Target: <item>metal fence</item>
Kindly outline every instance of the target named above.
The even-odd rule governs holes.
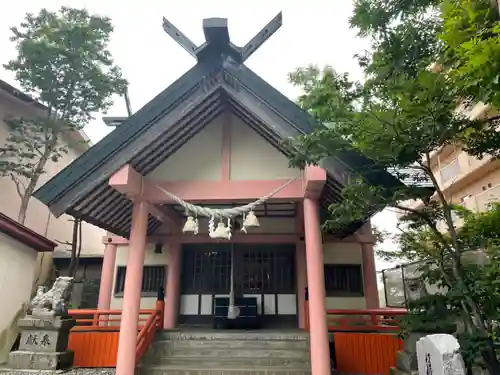
[[[418,262],[410,263],[394,267],[394,268],[382,270],[381,275],[384,287],[384,295],[387,307],[403,308],[407,306],[408,301],[417,299],[429,293],[428,288],[422,280],[422,273],[419,268],[424,265],[426,261],[420,261]]]
[[[427,269],[437,267],[436,263],[429,259],[405,264],[381,271],[381,276],[384,287],[384,295],[387,307],[407,307],[408,302],[417,300],[425,296],[447,292],[445,287],[440,287],[435,284],[429,284],[422,275],[422,267],[426,265]],[[461,254],[462,262],[467,262],[485,265],[488,261],[488,255],[482,250],[469,250]]]

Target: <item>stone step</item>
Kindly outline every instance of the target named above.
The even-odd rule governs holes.
[[[298,330],[296,331],[251,331],[229,330],[222,331],[210,330],[202,331],[173,330],[169,331],[158,332],[156,336],[158,340],[174,340],[178,341],[183,340],[211,340],[209,341],[225,340],[264,341],[290,341],[309,342],[309,336],[306,332]]]
[[[302,331],[240,331],[234,330],[226,331],[203,330],[180,330],[164,331],[157,334],[154,341],[147,351],[138,369],[138,375],[311,375],[311,368],[309,354],[309,335]]]
[[[249,368],[272,367],[295,368],[310,369],[310,361],[307,359],[281,358],[268,358],[262,357],[258,358],[246,357],[247,358],[235,357],[209,358],[197,356],[195,357],[183,357],[161,358],[150,358],[145,361],[144,362],[143,366],[148,367],[152,365],[157,366],[169,365],[176,366],[188,366],[194,363],[203,363],[204,368],[217,369],[221,367],[226,368]]]
[[[287,340],[258,340],[224,339],[213,340],[203,339],[198,339],[188,340],[190,339],[178,340],[165,339],[162,337],[158,337],[151,345],[152,350],[159,348],[166,353],[171,350],[178,350],[190,348],[199,350],[204,349],[251,349],[272,350],[276,349],[301,350],[309,350],[309,341]]]
[[[211,347],[194,348],[190,347],[178,348],[167,348],[160,346],[155,346],[147,352],[144,358],[165,358],[180,357],[178,358],[189,357],[218,358],[228,357],[233,358],[285,358],[309,360],[309,351],[302,348],[298,349],[263,349],[259,348],[241,349],[233,347],[219,349]]]
[[[291,368],[261,367],[256,368],[252,367],[244,368],[239,366],[235,368],[227,367],[221,367],[216,369],[208,368],[201,363],[197,364],[183,365],[180,366],[176,365],[151,366],[138,368],[137,375],[311,375],[311,370]]]

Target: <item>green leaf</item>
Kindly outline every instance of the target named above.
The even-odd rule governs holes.
[[[356,168],[340,190],[341,202],[330,206],[323,230],[336,233],[350,223],[366,220],[368,214],[387,208],[402,212],[398,232],[391,238],[400,248],[391,252],[379,247],[376,252],[385,259],[413,261],[414,265],[385,274],[388,295],[399,301],[407,294],[411,296],[408,305],[410,313],[401,324],[402,333],[410,331],[442,332],[444,326],[455,331],[458,326],[462,354],[468,365],[481,364],[486,366],[491,375],[500,373],[500,368],[491,339],[499,337],[500,301],[500,206],[492,205],[485,213],[474,213],[449,201],[432,172],[435,168],[430,155],[442,147],[459,145],[466,151],[479,157],[486,155],[500,156],[500,135],[497,121],[469,118],[456,110],[459,104],[487,100],[498,109],[500,86],[500,26],[498,10],[492,12],[491,1],[447,0],[357,0],[350,24],[371,42],[371,52],[357,56],[365,74],[365,82],[353,82],[347,74],[337,72],[329,67],[323,69],[313,66],[298,69],[290,74],[290,82],[303,90],[296,103],[324,125],[311,133],[288,141],[291,165],[301,167],[307,164],[320,164],[325,158],[347,164],[351,155],[362,154],[374,163]],[[372,169],[392,171],[407,184],[389,187],[373,178]],[[410,209],[408,203],[412,199],[421,199],[419,209]],[[457,228],[453,217],[460,217],[464,224]],[[433,192],[421,187],[422,181],[432,186]],[[405,272],[406,287],[402,287],[401,272]],[[428,69],[436,61],[442,69]]]
[[[92,119],[93,113],[106,110],[112,103],[112,95],[123,93],[127,84],[119,68],[114,62],[108,47],[113,28],[109,18],[90,13],[86,10],[67,7],[62,7],[57,13],[43,9],[36,15],[28,13],[21,25],[11,28],[13,41],[18,52],[17,57],[4,65],[5,69],[13,72],[16,79],[25,92],[48,107],[45,116],[9,118],[5,119],[10,129],[5,143],[0,150],[0,176],[12,178],[16,184],[18,194],[23,198],[29,198],[34,191],[39,179],[45,172],[48,162],[57,163],[76,143],[69,134],[80,130]]]

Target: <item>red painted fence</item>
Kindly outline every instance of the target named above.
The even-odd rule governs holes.
[[[349,374],[388,374],[390,367],[395,366],[396,352],[403,349],[403,341],[396,335],[399,331],[398,318],[408,313],[406,309],[372,309],[370,310],[327,310],[328,330],[333,336],[335,348],[336,368],[340,373]],[[308,302],[305,303],[306,328],[309,329]]]
[[[76,325],[70,332],[68,349],[74,351],[74,366],[81,367],[116,367],[120,324],[122,311],[120,310],[69,310],[70,316],[76,320]],[[163,323],[164,301],[158,301],[156,309],[146,310],[140,310],[137,342],[136,361],[138,362],[147,349],[154,337],[155,331],[163,329]]]
[[[397,336],[399,329],[397,325],[398,318],[407,313],[405,309],[377,309],[373,310],[327,310],[328,330],[333,335],[335,346],[336,366],[338,371],[345,374],[387,374],[390,367],[395,365],[396,352],[402,349],[402,342]],[[75,354],[74,365],[80,367],[116,367],[121,310],[70,310],[70,315],[76,320],[77,324],[70,332],[69,347]],[[137,342],[136,360],[139,361],[152,341],[157,330],[163,329],[163,321],[164,303],[159,301],[156,309],[140,311]],[[305,307],[306,327],[309,328],[308,306],[306,301]]]

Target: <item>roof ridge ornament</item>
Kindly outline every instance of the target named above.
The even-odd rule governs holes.
[[[247,43],[242,47],[235,46],[230,40],[228,29],[228,20],[225,18],[208,18],[203,20],[203,27],[206,41],[199,47],[169,21],[163,16],[163,28],[166,33],[192,56],[196,58],[198,61],[207,59],[215,55],[219,56],[224,55],[233,57],[237,63],[243,63],[265,43],[282,25],[282,12],[280,12]]]

